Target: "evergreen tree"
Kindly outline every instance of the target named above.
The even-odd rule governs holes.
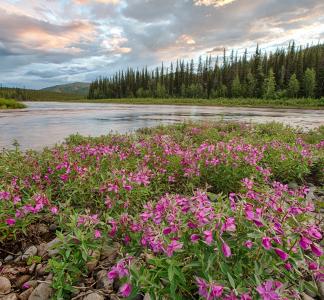
[[[289,97],[296,98],[298,95],[300,89],[300,85],[296,75],[295,72],[291,77],[289,81],[287,92]]]
[[[239,97],[243,96],[242,93],[242,88],[239,77],[237,76],[236,76],[232,83],[231,91],[232,93],[232,97],[238,98]]]
[[[307,68],[304,75],[304,93],[306,97],[313,97],[314,95],[316,83],[315,78],[316,80],[316,74],[314,69],[308,68]]]
[[[271,99],[275,98],[276,86],[276,84],[273,70],[271,68],[266,79],[264,82],[263,93],[263,97],[267,99]]]

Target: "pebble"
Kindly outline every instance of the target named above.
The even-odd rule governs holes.
[[[2,277],[1,275],[0,280],[0,293],[2,294],[6,294],[10,292],[11,288],[11,284],[9,280],[5,277]]]
[[[51,284],[45,283],[41,283],[34,289],[28,299],[29,300],[50,300],[53,294],[53,290],[50,285]]]
[[[31,281],[27,281],[26,284],[27,285],[31,287],[36,288],[38,284],[37,280],[29,280]]]
[[[23,275],[21,276],[17,279],[15,283],[16,287],[21,288],[22,288],[23,284],[29,281],[31,277],[30,275]]]
[[[97,293],[93,293],[89,294],[82,299],[84,300],[104,300],[104,297],[101,295]]]
[[[14,260],[14,256],[12,255],[7,255],[9,256],[5,257],[4,262],[6,263],[11,261]]]
[[[55,224],[51,224],[49,227],[49,231],[51,232],[55,232],[57,229],[57,225]]]
[[[10,294],[9,294],[1,298],[1,300],[18,300],[18,297],[16,293],[12,293]]]
[[[143,299],[144,300],[151,300],[151,298],[149,294],[150,293],[146,293]]]
[[[35,288],[31,287],[30,288],[21,293],[18,297],[20,300],[28,300],[34,289]]]
[[[33,263],[29,268],[28,270],[31,275],[35,270],[36,266],[36,263]]]
[[[30,257],[35,256],[37,255],[37,251],[38,251],[36,246],[32,246],[28,248],[24,253],[21,258],[24,261],[28,259]]]

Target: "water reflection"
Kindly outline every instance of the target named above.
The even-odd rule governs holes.
[[[106,104],[39,102],[27,102],[28,109],[0,111],[0,147],[12,148],[13,141],[17,140],[23,149],[31,148],[40,149],[45,146],[50,146],[62,141],[69,135],[75,133],[96,136],[113,131],[123,133],[143,127],[153,126],[161,123],[168,124],[188,120],[235,120],[250,122],[261,122],[278,121],[294,126],[300,126],[306,129],[312,128],[324,124],[324,111],[287,109],[255,108],[206,107],[184,106],[169,106]]]

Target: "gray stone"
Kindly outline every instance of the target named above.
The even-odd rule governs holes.
[[[97,293],[93,293],[89,294],[82,299],[84,300],[104,300],[104,297],[101,295]]]
[[[144,300],[151,300],[151,298],[149,294],[147,293],[146,293],[143,299]]]
[[[36,256],[37,255],[37,251],[38,251],[36,246],[32,246],[28,248],[24,253],[21,258],[24,261],[33,256]]]
[[[0,294],[6,294],[10,292],[11,288],[11,284],[8,278],[4,277],[1,276],[0,279]]]
[[[9,256],[5,257],[4,262],[6,263],[11,261],[14,260],[14,256],[12,255],[7,255]]]
[[[48,283],[40,283],[33,291],[28,299],[29,300],[50,300],[53,294],[53,290]]]

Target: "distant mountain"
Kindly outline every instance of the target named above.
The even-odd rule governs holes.
[[[49,91],[53,92],[69,94],[86,95],[88,94],[90,83],[78,82],[74,82],[76,83],[58,85],[49,87],[42,89],[44,91]]]

